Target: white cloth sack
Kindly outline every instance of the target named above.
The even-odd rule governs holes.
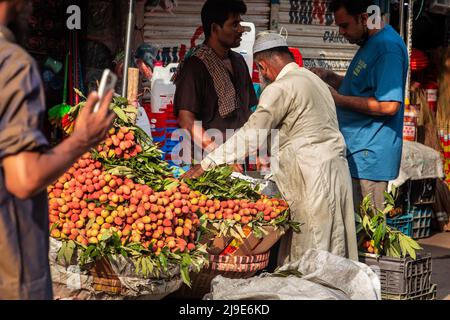
[[[211,284],[211,293],[205,295],[204,299],[217,300],[350,300],[381,300],[381,287],[379,278],[373,270],[365,264],[341,257],[322,250],[308,249],[300,260],[281,266],[280,271],[294,270],[300,272],[303,276],[290,275],[286,277],[281,277],[266,273],[259,276],[246,279],[231,279],[220,276],[215,277]]]
[[[403,141],[402,156],[400,169],[398,177],[394,180],[389,181],[388,187],[388,191],[391,191],[392,185],[399,187],[408,180],[417,180],[433,178],[441,178],[444,176],[441,156],[439,152],[420,143],[408,141]]]

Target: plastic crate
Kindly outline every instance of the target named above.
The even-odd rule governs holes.
[[[413,219],[412,226],[412,238],[417,239],[428,237],[430,236],[431,232],[432,209],[431,205],[425,205],[421,206],[411,206],[405,210],[408,214],[412,215]]]
[[[383,256],[377,256],[373,254],[360,253],[360,261],[368,265],[373,269],[380,279],[382,295],[407,295],[410,297],[422,294],[431,288],[432,261],[430,253],[417,254],[416,261],[410,257],[402,258],[398,258]]]
[[[436,284],[432,284],[431,288],[415,294],[407,294],[403,295],[401,294],[397,295],[387,294],[381,294],[382,300],[436,300],[437,286]]]
[[[412,205],[416,205],[431,204],[435,202],[436,192],[436,178],[429,178],[431,179],[411,180],[407,181],[408,191],[407,199]]]
[[[387,218],[387,224],[392,227],[405,234],[406,235],[411,237],[413,233],[413,215],[411,214],[406,214],[408,215],[404,215],[393,218]]]
[[[151,128],[151,130],[152,138],[157,137],[165,137],[166,135],[166,129],[164,128]]]

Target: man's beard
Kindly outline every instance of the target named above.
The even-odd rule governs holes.
[[[369,37],[369,34],[368,29],[369,28],[365,27],[363,32],[363,36],[355,43],[359,46],[364,46],[364,45],[367,41]]]
[[[272,83],[272,81],[271,81],[261,74],[261,72],[259,72],[259,78],[261,89],[262,92],[266,87]]]

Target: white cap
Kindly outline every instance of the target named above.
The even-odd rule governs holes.
[[[277,47],[281,47],[285,46],[286,47],[288,46],[286,40],[287,36],[287,32],[286,31],[286,36],[282,36],[280,31],[280,33],[279,33],[271,31],[264,31],[257,34],[253,48],[253,54],[259,52]],[[281,31],[285,30],[284,27]]]

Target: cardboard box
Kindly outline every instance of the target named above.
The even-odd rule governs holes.
[[[270,226],[263,227],[268,233],[268,234],[258,239],[252,231],[245,237],[243,243],[229,235],[211,238],[211,235],[203,235],[200,240],[200,243],[207,244],[208,253],[215,255],[247,256],[264,253],[270,250],[273,245],[281,238],[283,230],[280,228],[276,230]]]

